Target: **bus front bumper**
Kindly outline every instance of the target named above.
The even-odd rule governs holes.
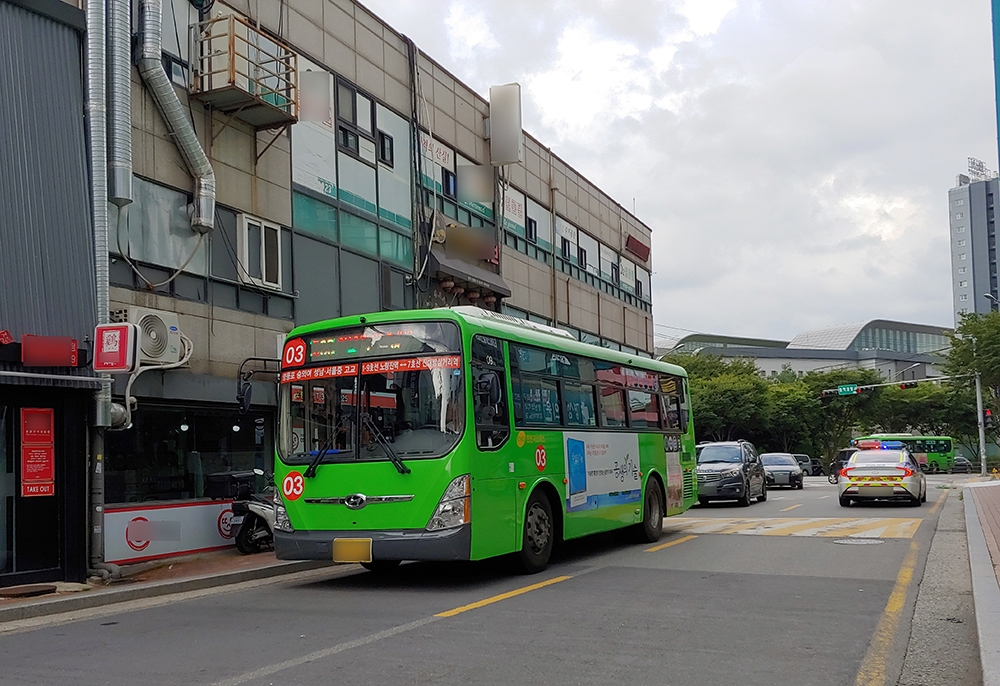
[[[353,539],[372,539],[372,560],[416,560],[439,561],[470,560],[471,550],[471,526],[467,524],[451,529],[431,532],[424,530],[336,531],[297,531],[292,533],[274,532],[274,543],[276,558],[286,560],[332,560],[333,540],[340,538]]]

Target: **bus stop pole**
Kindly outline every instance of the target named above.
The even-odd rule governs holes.
[[[983,411],[983,405],[981,379],[978,369],[975,374],[978,424],[979,451],[981,476],[986,476],[986,462],[985,433]]]

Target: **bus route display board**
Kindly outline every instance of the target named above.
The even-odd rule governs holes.
[[[50,408],[21,408],[21,497],[50,496],[55,495],[54,480],[55,473],[54,444],[54,410]]]

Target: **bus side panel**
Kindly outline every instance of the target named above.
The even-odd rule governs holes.
[[[663,463],[662,438],[657,434],[588,431],[584,432],[565,431],[563,435],[563,463],[568,483],[564,501],[566,538],[570,538],[627,526],[636,522],[641,514],[643,464]]]
[[[520,544],[517,535],[516,509],[517,505],[517,491],[516,482],[510,478],[496,478],[494,479],[474,479],[472,501],[472,542],[471,559],[476,560],[509,553],[517,549]],[[482,459],[495,459],[502,456],[495,454],[485,454],[478,457]]]

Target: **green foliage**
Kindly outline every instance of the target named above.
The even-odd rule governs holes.
[[[778,383],[793,383],[798,381],[798,377],[792,369],[790,364],[784,363],[781,368],[781,371],[775,376],[773,380]]]
[[[757,434],[767,421],[768,393],[768,383],[757,375],[726,372],[709,379],[695,379],[691,381],[692,407],[700,435],[709,437],[713,440],[731,440]]]
[[[768,448],[777,451],[797,453],[816,454],[815,429],[819,422],[819,415],[822,409],[819,398],[811,391],[804,381],[797,380],[793,382],[784,382],[771,385],[768,390],[768,399],[767,444]]]

